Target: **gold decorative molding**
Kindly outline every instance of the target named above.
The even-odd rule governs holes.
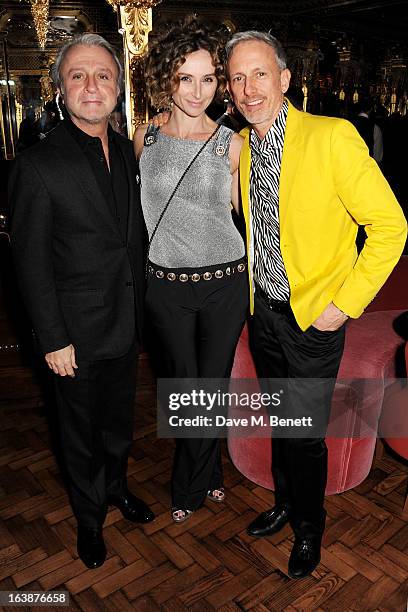
[[[117,6],[132,8],[137,9],[150,9],[161,2],[161,0],[107,0],[110,5],[116,9]]]
[[[131,139],[136,127],[147,120],[147,100],[146,89],[143,77],[143,63],[148,47],[148,35],[152,28],[152,13],[151,9],[137,9],[120,6],[120,17],[121,29],[123,34],[124,48],[125,88],[125,96],[126,112],[128,127],[128,135]]]
[[[150,9],[135,9],[121,6],[120,9],[121,22],[124,26],[125,31],[124,35],[127,48],[132,55],[137,57],[144,56],[147,50],[148,42],[148,35],[152,28],[152,17]]]
[[[118,14],[118,30],[123,36],[125,84],[125,100],[128,131],[128,136],[132,138],[136,125],[147,121],[147,100],[146,89],[143,74],[143,63],[148,47],[148,35],[152,28],[152,7],[158,4],[162,0],[106,0]]]
[[[50,76],[48,75],[44,75],[38,80],[40,80],[41,88],[41,95],[44,104],[51,101],[53,99],[54,95],[53,82]]]

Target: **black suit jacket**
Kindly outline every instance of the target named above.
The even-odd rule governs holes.
[[[11,237],[14,260],[23,296],[42,350],[45,353],[73,344],[79,356],[90,361],[119,357],[127,352],[135,337],[141,338],[144,295],[144,255],[145,231],[140,202],[138,168],[131,142],[115,133],[114,137],[121,148],[125,162],[129,186],[129,207],[127,237],[123,240],[116,221],[82,150],[61,122],[42,142],[17,156],[10,180],[11,224]]]

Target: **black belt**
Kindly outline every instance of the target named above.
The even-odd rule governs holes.
[[[172,269],[161,268],[149,261],[148,266],[148,273],[155,276],[159,279],[166,279],[171,282],[178,281],[184,283],[190,280],[195,283],[201,280],[208,281],[214,278],[219,280],[225,276],[228,277],[235,274],[244,272],[246,268],[246,262],[239,260],[237,262],[233,262],[230,264],[225,264],[220,267],[216,266],[209,266],[208,270],[201,268],[198,270],[193,270],[189,273],[185,272],[178,273]]]
[[[255,295],[261,299],[268,307],[270,309],[275,312],[284,314],[291,312],[290,301],[279,300],[269,297],[265,292],[259,285],[255,283]]]

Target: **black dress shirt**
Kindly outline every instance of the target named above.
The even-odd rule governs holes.
[[[123,239],[126,240],[128,216],[129,194],[128,179],[124,160],[120,148],[115,141],[114,132],[109,124],[108,129],[109,165],[108,166],[103,149],[102,142],[99,137],[92,137],[76,126],[68,116],[65,116],[64,125],[83,151],[90,165],[90,167],[113,215],[116,219]]]

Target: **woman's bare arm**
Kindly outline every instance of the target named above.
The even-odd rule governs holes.
[[[140,124],[136,129],[134,136],[134,149],[137,159],[140,159],[141,154],[142,154],[144,143],[144,137],[148,127],[148,124]]]

